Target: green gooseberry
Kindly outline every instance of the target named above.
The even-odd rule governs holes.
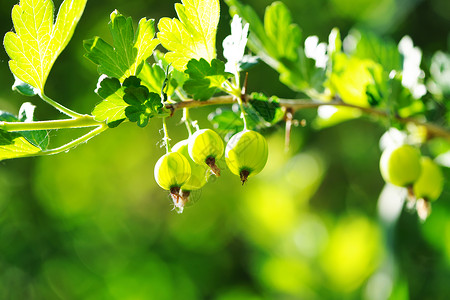
[[[208,166],[196,164],[189,155],[188,146],[188,140],[184,140],[179,142],[172,147],[172,152],[177,152],[181,154],[186,157],[190,165],[191,169],[191,175],[188,181],[185,182],[181,187],[181,196],[186,198],[185,200],[187,201],[191,191],[201,189],[207,182],[210,172]]]
[[[191,168],[188,160],[181,154],[177,152],[171,152],[162,156],[157,162],[154,169],[154,176],[156,181],[160,187],[166,190],[169,190],[172,198],[176,207],[181,208],[181,212],[184,205],[181,200],[180,194],[180,189],[183,184],[188,181],[191,175]]]
[[[195,132],[189,139],[188,145],[188,149],[189,155],[195,163],[202,165],[209,166],[214,174],[217,176],[220,176],[220,170],[217,166],[215,162],[223,156],[224,149],[224,145],[222,140],[220,136],[214,131],[210,129],[203,129]]]
[[[406,187],[410,186],[419,178],[421,171],[420,157],[421,157],[420,151],[416,148],[410,145],[405,144],[398,147],[392,147],[385,150],[382,154],[380,160],[380,170],[382,176],[385,181],[397,186]]]
[[[225,159],[228,167],[233,174],[240,176],[242,184],[246,182],[248,178],[260,173],[266,164],[268,157],[268,144],[264,137],[256,131],[249,130],[245,130],[233,135],[226,147]]]
[[[440,168],[431,158],[427,157],[422,157],[420,161],[421,165],[421,173],[418,179],[414,182],[413,187],[414,195],[419,199],[423,199],[429,201],[434,201],[438,199],[441,194],[443,190],[444,180],[443,174]]]

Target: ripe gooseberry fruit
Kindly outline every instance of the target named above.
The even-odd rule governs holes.
[[[222,140],[220,136],[214,131],[210,129],[203,129],[197,131],[189,138],[188,147],[189,154],[193,161],[198,164],[208,166],[210,167],[212,171],[216,176],[220,176],[220,170],[217,166],[215,162],[223,156],[224,149],[224,145]]]
[[[189,179],[181,186],[180,194],[184,204],[188,201],[191,191],[197,190],[203,187],[207,182],[210,172],[208,166],[196,164],[189,155],[188,146],[188,140],[184,140],[179,142],[172,147],[172,152],[177,152],[183,155],[188,161],[190,165],[191,169],[191,175]]]
[[[405,187],[409,187],[419,178],[421,170],[420,159],[420,151],[416,148],[410,145],[405,144],[398,147],[387,148],[382,154],[380,161],[380,169],[382,177],[385,181],[398,186]]]
[[[422,157],[420,161],[421,165],[421,173],[418,179],[414,182],[413,187],[414,195],[419,199],[421,198],[427,201],[434,201],[438,199],[441,194],[443,189],[444,179],[443,174],[440,168],[431,158],[427,157]]]
[[[233,135],[226,147],[225,157],[227,165],[231,172],[240,177],[242,184],[246,182],[248,178],[254,176],[263,170],[268,158],[268,147],[267,142],[263,136],[257,132],[249,130],[245,130]]]
[[[171,152],[162,156],[157,162],[154,169],[154,176],[156,181],[160,187],[166,190],[169,190],[174,203],[177,208],[181,208],[181,213],[183,205],[179,194],[181,186],[188,181],[191,175],[191,168],[189,163],[187,159],[181,154],[177,152]]]

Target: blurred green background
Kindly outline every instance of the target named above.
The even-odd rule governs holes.
[[[284,153],[284,133],[282,124],[266,136],[270,146],[269,161],[264,171],[242,187],[238,178],[224,170],[223,175],[193,195],[194,203],[181,214],[174,212],[168,194],[159,188],[153,179],[153,165],[165,151],[159,146],[161,121],[156,119],[144,130],[133,124],[124,124],[67,153],[51,157],[20,159],[0,162],[0,299],[215,299],[219,300],[244,299],[448,299],[450,292],[450,192],[448,184],[440,200],[434,204],[432,216],[422,225],[414,213],[403,209],[397,221],[395,209],[399,205],[395,196],[385,207],[377,202],[384,184],[378,172],[379,149],[377,141],[387,126],[357,119],[319,132],[308,126],[294,129],[290,155]],[[323,42],[332,28],[338,26],[344,34],[354,27],[368,29],[397,41],[407,33],[424,52],[424,69],[435,50],[446,51],[450,24],[450,2],[446,0],[290,0],[285,2],[305,35],[318,35]],[[107,1],[89,1],[72,41],[57,61],[48,79],[47,94],[72,109],[88,114],[100,98],[93,93],[98,77],[95,66],[83,57],[82,40],[98,35],[110,41],[107,25],[110,13],[115,9],[137,21],[140,17],[157,18],[174,15],[174,1],[133,0],[127,1],[111,0]],[[13,80],[8,68],[6,51],[0,51],[0,109],[16,113],[22,102],[29,101],[38,106],[36,114],[39,119],[61,118],[38,98],[25,98],[10,91]],[[262,64],[250,71],[249,90],[285,97],[296,97],[294,93],[280,83],[275,72]],[[2,0],[0,4],[0,30],[2,34],[12,29],[10,11],[16,0]],[[186,138],[185,128],[178,124],[181,117],[178,113],[170,120],[171,138],[176,141]],[[226,6],[222,3],[218,43],[228,34],[230,18]],[[210,126],[206,116],[215,108],[192,111],[202,127]],[[247,0],[261,15],[270,1]],[[71,137],[64,132],[50,132],[54,143],[61,143]],[[295,117],[309,121],[316,112],[302,110]],[[226,169],[222,160],[219,165]]]

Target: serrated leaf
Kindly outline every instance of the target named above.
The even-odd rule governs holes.
[[[154,39],[155,32],[153,19],[148,20],[144,17],[140,21],[136,32],[134,32],[131,16],[127,18],[115,11],[110,16],[111,20],[109,24],[110,29],[113,39],[114,47],[105,42],[104,40],[98,37],[84,41],[84,46],[87,51],[86,57],[99,66],[98,67],[99,74],[104,74],[110,77],[119,78],[121,82],[128,77],[138,75],[140,72],[146,59],[152,55],[154,49],[159,43],[158,39]]]
[[[292,20],[291,13],[284,3],[278,1],[271,4],[266,10],[264,18],[264,26],[268,42],[266,47],[271,50],[269,54],[278,58],[285,58],[292,61],[297,60],[298,54],[298,50],[301,40],[301,31],[297,24],[291,24]]]
[[[225,0],[230,7],[232,14],[236,13],[245,19],[250,24],[249,47],[256,53],[263,53],[266,55],[260,55],[267,63],[278,70],[278,64],[276,61],[282,58],[292,61],[296,61],[298,57],[298,51],[301,41],[301,30],[297,25],[292,23],[292,17],[290,12],[284,3],[277,1],[266,8],[263,24],[255,11],[249,6],[241,4],[238,0]],[[265,60],[272,58],[272,61]]]
[[[148,123],[149,119],[157,115],[163,114],[163,105],[161,101],[161,97],[158,93],[150,92],[145,86],[141,85],[141,80],[135,77],[130,77],[125,80],[123,85],[125,89],[124,101],[130,105],[125,110],[125,114],[128,119],[132,122],[136,122],[139,127],[145,127]]]
[[[37,153],[41,151],[41,149],[33,145],[26,140],[21,134],[14,132],[7,132],[0,129],[0,160],[16,158],[30,156]],[[19,121],[16,117],[8,113],[0,112],[0,121],[13,122]]]
[[[7,145],[0,145],[0,161],[2,160],[22,157],[31,156],[36,154],[40,152],[41,150],[27,141],[24,137],[19,136],[13,139],[12,143]]]
[[[273,124],[281,120],[283,113],[281,109],[280,105],[276,98],[268,98],[264,95],[260,94],[251,94],[249,102],[253,108],[265,121]]]
[[[161,93],[161,92],[166,76],[164,69],[158,64],[150,65],[146,63],[143,67],[141,72],[138,77],[141,81],[142,85],[146,86],[150,92]],[[168,95],[172,95],[178,83],[174,80],[170,80],[169,89],[165,90]]]
[[[123,85],[125,88],[125,94],[123,98],[124,101],[128,104],[132,106],[137,106],[143,104],[149,97],[149,93],[150,95],[148,88],[142,85],[140,85],[140,80],[135,77],[131,77],[126,80]],[[131,79],[134,78],[133,82]]]
[[[125,113],[125,109],[128,105],[123,99],[124,94],[124,89],[117,78],[101,77],[99,81],[98,87],[95,92],[104,100],[98,104],[97,104],[92,113],[95,119],[95,120],[103,122],[106,121],[109,127],[113,128],[117,126],[121,123],[126,119]]]
[[[189,75],[189,79],[184,83],[183,88],[188,94],[192,95],[195,100],[206,100],[212,97],[218,88],[222,88],[222,84],[229,78],[233,75],[233,74],[225,72],[225,64],[221,61],[217,59],[213,59],[210,64],[203,58],[199,60],[192,59],[188,62],[185,73]]]
[[[129,77],[124,81],[123,86],[125,89],[123,99],[129,105],[125,110],[126,117],[132,122],[136,122],[139,127],[145,127],[148,123],[149,119],[158,115],[162,116],[166,114],[163,110],[163,105],[160,94],[151,92],[143,85],[141,85],[141,80],[136,77]]]
[[[217,110],[209,114],[208,118],[217,132],[222,135],[233,134],[244,129],[244,125],[243,121],[237,113],[229,109],[218,108]]]
[[[257,13],[249,6],[241,4],[239,0],[225,0],[230,7],[231,14],[238,14],[251,25],[248,41],[248,47],[262,59],[267,64],[280,73],[280,81],[295,91],[300,91],[307,94],[314,89],[320,92],[323,88],[324,74],[323,70],[317,70],[314,65],[314,61],[306,57],[303,49],[301,46],[301,30],[297,25],[292,23],[292,17],[287,7],[282,3],[278,1],[266,8],[264,23],[260,20]]]
[[[162,18],[157,25],[159,30],[157,36],[162,45],[169,51],[165,56],[166,60],[176,69],[182,72],[186,69],[187,63],[192,59],[197,59],[204,58],[209,62],[216,57],[216,34],[220,13],[219,0],[182,0],[182,4],[178,3],[174,5],[179,19]]]
[[[383,68],[388,73],[393,70],[401,70],[402,68],[401,57],[396,44],[390,40],[382,39],[378,37],[372,33],[368,32],[364,32],[352,31],[351,34],[357,41],[356,47],[354,53],[351,54],[354,56],[363,59],[369,59],[375,62],[380,64]]]
[[[46,150],[49,144],[49,135],[47,130],[37,130],[33,131],[24,131],[20,132],[26,139],[29,142],[43,150]],[[27,101],[26,103],[23,103],[19,111],[19,118],[18,118],[20,122],[30,122],[35,121],[34,116],[34,111],[36,107]]]
[[[34,96],[39,92],[34,87],[24,82],[18,78],[14,75],[15,79],[15,81],[12,87],[12,90],[17,92],[25,96],[29,96],[30,97]]]
[[[365,59],[361,59],[354,57],[347,57],[347,55],[343,53],[336,53],[333,57],[333,68],[328,83],[330,89],[333,93],[337,93],[344,102],[350,104],[365,107],[369,107],[371,98],[367,96],[371,96],[367,92],[368,86],[373,85],[378,82],[381,82],[382,67],[371,60]]]
[[[11,71],[17,78],[30,85],[42,92],[49,73],[56,59],[66,46],[73,34],[75,28],[83,12],[87,0],[66,0],[62,3],[55,24],[53,14],[54,6],[52,0],[21,0],[19,4],[14,6],[12,13],[12,19],[16,33],[10,31],[5,35],[4,44],[6,51],[11,59],[9,63]]]
[[[424,102],[420,99],[416,99],[413,95],[410,89],[409,89],[403,85],[401,73],[398,73],[387,81],[387,87],[386,89],[390,91],[389,96],[387,100],[387,105],[392,111],[394,113],[404,118],[414,116],[418,114],[422,114],[426,109]]]
[[[244,123],[241,117],[241,112],[239,106],[236,104],[230,109],[217,108],[215,112],[209,114],[208,119],[212,124],[218,133],[223,136],[226,136],[226,139],[230,137],[237,132],[242,131],[244,127]],[[264,125],[261,118],[252,107],[246,106],[245,108],[247,124],[247,129],[253,130],[264,127]]]
[[[156,116],[164,117],[168,115],[163,106],[160,95],[156,93],[150,93],[146,86],[141,85],[141,80],[134,75],[125,79],[122,86],[117,78],[111,78],[105,77],[101,78],[98,89],[95,91],[105,100],[97,105],[92,113],[96,120],[107,122],[108,126],[115,127],[128,118],[132,122],[137,122],[138,126],[143,127],[147,125],[149,118]]]
[[[130,90],[129,99],[133,99],[132,102],[142,101],[141,104],[135,104],[126,108],[125,113],[128,119],[132,122],[136,122],[139,127],[145,127],[148,123],[149,119],[155,116],[163,113],[163,105],[161,102],[161,98],[158,94],[154,93],[147,93],[147,98],[145,99],[143,98],[144,94],[142,90],[136,89],[131,92]],[[132,95],[136,93],[138,95]]]
[[[0,129],[0,145],[8,145],[12,143],[15,138],[20,136],[21,135],[16,132],[8,132]],[[1,111],[0,112],[0,121],[7,122],[18,122],[18,121],[17,117],[7,112]]]
[[[171,66],[171,65],[165,58],[163,53],[155,49],[154,53],[154,57],[157,63],[161,65],[161,67],[165,70],[169,69],[171,79],[175,82],[174,86],[183,86],[184,82],[188,79],[188,76],[183,72],[179,71]]]

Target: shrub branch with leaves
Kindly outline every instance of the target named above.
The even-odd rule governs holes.
[[[15,81],[12,89],[26,96],[38,96],[68,118],[60,120],[38,121],[33,118],[34,106],[27,102],[22,106],[17,116],[7,112],[0,112],[0,160],[23,157],[49,155],[67,151],[110,128],[114,128],[125,122],[134,122],[143,128],[154,118],[162,119],[167,155],[156,165],[166,169],[154,169],[159,185],[171,192],[176,207],[181,211],[187,199],[182,186],[190,177],[191,166],[204,165],[205,179],[201,178],[201,187],[209,176],[208,166],[219,176],[214,160],[224,154],[222,141],[218,142],[212,130],[199,128],[196,121],[190,118],[189,109],[212,105],[221,106],[237,105],[235,110],[221,109],[209,115],[212,125],[230,140],[225,154],[227,162],[243,182],[261,170],[265,162],[252,162],[256,169],[238,159],[248,149],[262,160],[267,159],[267,146],[263,137],[256,132],[285,121],[287,147],[296,110],[317,109],[317,115],[314,125],[319,129],[366,115],[375,121],[400,132],[399,139],[384,138],[384,148],[392,149],[408,144],[417,149],[433,139],[440,138],[450,142],[450,131],[447,125],[438,126],[433,116],[450,117],[447,100],[450,95],[450,54],[442,52],[434,54],[429,72],[421,69],[422,54],[409,37],[405,37],[397,44],[383,40],[371,33],[352,30],[343,41],[337,28],[332,29],[327,42],[320,42],[316,36],[303,37],[300,27],[293,23],[289,9],[280,1],[267,6],[263,22],[254,10],[236,0],[226,0],[232,16],[231,33],[223,42],[225,62],[217,58],[216,35],[220,12],[219,0],[185,0],[175,5],[177,18],[163,18],[158,21],[142,18],[134,29],[132,18],[121,15],[117,10],[111,13],[109,27],[112,38],[112,46],[99,37],[84,41],[85,57],[97,65],[99,76],[96,92],[102,101],[94,107],[90,115],[80,114],[52,99],[44,92],[46,81],[53,65],[70,40],[86,5],[86,0],[64,0],[54,21],[54,9],[52,0],[23,0],[11,10],[15,31],[6,33],[3,45],[10,58],[9,65]],[[284,99],[247,91],[247,76],[251,76],[251,67],[262,61],[278,72],[280,82],[302,95],[302,99]],[[183,111],[182,121],[186,124],[188,138],[183,147],[189,145],[189,150],[179,150],[177,155],[171,155],[170,139],[165,121],[179,110]],[[61,146],[50,148],[48,129],[93,128],[89,132]],[[426,158],[424,168],[436,178],[442,177],[431,159]],[[440,197],[433,193],[433,199],[422,199],[419,206],[428,208],[418,214],[424,219],[429,213],[429,202]],[[412,181],[405,185],[414,201],[419,189]],[[248,141],[238,140],[241,136],[252,137],[259,143],[246,147]],[[159,44],[166,49],[165,53],[155,50]],[[231,162],[227,152],[238,158]],[[247,46],[255,55],[245,54]],[[177,168],[176,161],[183,164],[183,168]],[[448,167],[448,161],[437,161]]]

